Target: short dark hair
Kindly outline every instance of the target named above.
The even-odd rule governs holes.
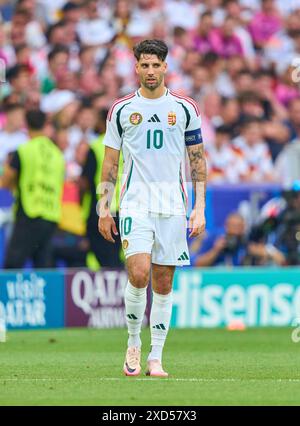
[[[19,16],[23,16],[28,22],[30,19],[30,14],[28,10],[27,10],[20,4],[21,5],[16,5],[13,17],[14,19],[17,15]]]
[[[20,103],[9,103],[3,106],[3,110],[5,113],[9,113],[14,111],[16,110],[23,109],[24,111],[24,106]]]
[[[187,30],[184,28],[180,26],[175,26],[173,30],[173,36],[175,37],[179,37],[187,33]]]
[[[80,8],[80,5],[76,3],[70,1],[66,3],[61,9],[63,13],[66,13],[70,11],[77,10]]]
[[[261,100],[258,94],[258,93],[251,91],[245,91],[239,94],[241,95],[238,96],[238,100],[241,106],[242,106],[247,103],[260,103],[261,105]]]
[[[54,59],[55,56],[59,54],[64,53],[68,55],[69,55],[69,48],[64,45],[55,45],[52,50],[48,53],[48,62],[49,62]]]
[[[53,24],[48,27],[45,34],[46,34],[47,41],[49,42],[54,31],[59,28],[64,28],[65,23],[61,20]]]
[[[46,114],[40,110],[39,109],[36,109],[32,110],[28,110],[26,113],[26,121],[29,129],[34,130],[42,130],[45,125],[46,121]]]
[[[276,78],[276,77],[275,73],[271,70],[264,69],[260,69],[253,73],[253,75],[254,79],[258,79],[263,77]]]
[[[78,113],[82,111],[82,110],[89,109],[93,109],[92,100],[91,102],[91,97],[85,97],[81,99],[81,101],[78,111]]]
[[[247,68],[243,68],[237,72],[237,77],[243,76],[246,75],[253,77],[253,73]]]
[[[203,18],[208,17],[212,17],[213,15],[211,11],[205,11],[200,17],[201,22],[203,19]]]
[[[221,99],[221,105],[225,107],[226,106],[231,102],[238,102],[238,99],[234,97],[230,97],[222,96]]]
[[[231,136],[232,131],[231,130],[230,126],[222,124],[215,128],[216,135],[217,134],[223,134],[223,135],[225,134],[229,136]]]
[[[168,53],[168,48],[164,41],[160,40],[153,39],[151,40],[144,40],[136,45],[134,46],[133,50],[135,58],[139,61],[142,54],[156,55],[161,61],[165,60]]]
[[[7,74],[7,80],[10,82],[14,80],[19,77],[22,72],[24,72],[29,73],[30,71],[28,66],[24,64],[17,64],[12,67],[8,69]]]
[[[22,43],[14,47],[15,51],[16,55],[17,54],[21,51],[29,47],[28,46],[26,43]]]
[[[245,115],[241,121],[241,123],[240,127],[242,131],[246,129],[252,125],[257,125],[262,123],[264,121],[260,118],[252,115]]]
[[[214,65],[220,60],[220,56],[214,52],[210,51],[206,53],[205,53],[202,58],[201,61],[201,65],[205,67],[209,67]]]

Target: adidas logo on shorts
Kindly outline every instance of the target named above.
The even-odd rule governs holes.
[[[179,256],[178,261],[183,260],[181,261],[185,260],[189,260],[189,257],[185,251],[184,251],[180,257]]]

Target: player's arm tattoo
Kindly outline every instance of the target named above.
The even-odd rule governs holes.
[[[194,208],[199,208],[203,209],[205,205],[206,186],[207,176],[207,171],[206,162],[203,144],[196,144],[187,147],[189,157],[190,165],[190,170],[193,187],[195,195],[195,204]]]
[[[116,184],[118,173],[118,162],[114,162],[111,164],[109,164],[109,168],[107,181],[113,184],[114,185]]]
[[[103,159],[102,174],[100,187],[97,191],[101,196],[102,201],[101,204],[101,208],[109,209],[112,199],[118,175],[119,159],[119,151],[114,150],[106,148],[104,160]]]

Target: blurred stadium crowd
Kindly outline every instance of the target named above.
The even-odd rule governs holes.
[[[85,256],[87,248],[84,241],[85,224],[81,217],[79,208],[81,175],[86,166],[90,145],[105,132],[105,121],[108,110],[116,99],[133,91],[139,86],[134,71],[133,45],[146,38],[164,39],[169,47],[167,85],[170,89],[192,97],[199,103],[202,114],[202,129],[208,164],[208,181],[212,183],[275,182],[287,187],[300,177],[300,0],[72,0],[26,0],[10,1],[0,0],[1,109],[0,114],[0,173],[12,152],[28,139],[25,123],[25,114],[28,109],[39,108],[47,115],[45,132],[63,152],[66,163],[66,171],[63,204],[63,218],[59,228],[76,239],[76,244],[70,243],[72,249],[78,244]],[[70,261],[69,267],[82,264],[82,257],[77,261]]]

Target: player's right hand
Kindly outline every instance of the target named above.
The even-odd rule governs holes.
[[[197,212],[194,208],[190,215],[189,226],[190,232],[189,237],[194,237],[199,235],[204,232],[206,223],[204,213],[204,212],[205,211]]]
[[[118,235],[116,224],[112,216],[111,215],[107,215],[104,217],[99,217],[98,225],[98,229],[101,235],[108,241],[115,243],[115,240],[113,239],[112,232],[114,235]]]

